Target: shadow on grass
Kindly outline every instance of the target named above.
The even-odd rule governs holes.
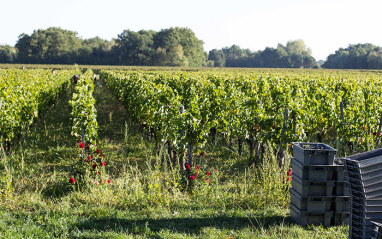
[[[135,235],[140,234],[146,234],[150,232],[156,233],[162,231],[168,230],[172,232],[191,234],[200,234],[203,228],[210,227],[222,230],[240,230],[244,228],[249,228],[253,230],[267,230],[273,225],[289,224],[293,223],[290,217],[286,217],[274,215],[273,216],[243,217],[216,216],[200,218],[180,218],[158,219],[149,219],[129,220],[110,217],[101,219],[91,219],[79,224],[75,225],[80,231],[96,230],[97,231],[128,231]]]
[[[41,192],[43,196],[43,197],[48,198],[54,197],[55,198],[59,198],[63,197],[67,195],[72,191],[70,187],[68,185],[67,181],[61,180],[62,181],[57,181],[53,183],[53,184],[49,186]]]

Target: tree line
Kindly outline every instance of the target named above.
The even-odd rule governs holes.
[[[203,41],[197,38],[192,30],[188,28],[174,27],[162,30],[158,32],[150,30],[141,30],[137,32],[129,30],[125,30],[114,39],[109,41],[96,37],[88,39],[81,39],[76,32],[54,27],[36,30],[30,35],[24,33],[19,36],[15,46],[0,45],[0,63],[49,64],[67,64],[108,65],[152,66],[213,67],[248,67],[281,68],[314,68],[319,67],[315,59],[311,54],[311,49],[307,48],[302,39],[289,41],[284,45],[280,44],[275,48],[268,47],[261,51],[252,51],[248,49],[243,49],[236,45],[219,49],[214,49],[208,52],[204,52]],[[345,49],[341,48],[329,56],[322,65],[323,68],[370,69],[382,69],[382,48],[369,44],[356,44]]]

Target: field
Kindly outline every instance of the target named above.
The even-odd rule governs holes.
[[[93,69],[99,78],[97,84],[92,84],[92,72],[74,67],[44,66],[43,75],[51,78],[51,69],[56,68],[55,77],[59,75],[71,82],[73,74],[80,74],[78,85],[64,83],[47,103],[47,97],[35,97],[35,103],[16,111],[19,116],[30,109],[36,117],[13,117],[14,122],[20,118],[20,124],[1,124],[2,146],[0,150],[1,205],[0,238],[348,238],[348,226],[344,225],[325,228],[321,226],[299,226],[290,219],[287,171],[290,166],[292,140],[317,141],[317,133],[321,133],[323,142],[339,149],[339,154],[348,154],[375,148],[379,138],[378,129],[381,110],[378,105],[381,80],[380,72],[344,71],[320,71],[247,69],[242,71],[244,76],[234,83],[219,83],[214,95],[223,103],[211,104],[212,100],[201,97],[222,79],[240,74],[235,70],[218,70],[208,73],[200,69],[155,71],[151,69],[108,69],[103,67]],[[193,91],[187,90],[189,102],[181,93],[181,87],[177,88],[178,95],[168,89],[173,84],[183,81],[182,74],[200,85]],[[267,96],[257,85],[266,76],[270,93],[268,101],[262,100],[262,108],[257,105],[262,96]],[[180,158],[187,162],[189,151],[185,142],[193,143],[192,163],[189,171],[175,159]],[[239,107],[250,99],[254,99],[249,111]],[[121,96],[116,89],[129,89],[131,97]],[[150,90],[145,94],[131,94],[142,86]],[[286,89],[293,89],[294,81],[302,100]],[[328,91],[308,91],[310,83]],[[180,105],[184,106],[187,113],[180,120],[178,112]],[[257,83],[240,87],[237,85],[254,79]],[[245,127],[240,127],[243,117],[251,118]],[[340,102],[343,102],[345,120],[341,120]],[[177,157],[167,150],[170,145],[177,153]],[[283,113],[286,107],[290,110],[286,120]],[[250,149],[256,142],[260,150]],[[280,87],[278,94],[274,94],[275,85]],[[124,88],[114,79],[122,79]],[[327,80],[324,84],[318,83],[319,78]],[[210,128],[216,128],[216,134],[211,134]],[[280,146],[285,153],[280,159]],[[90,142],[81,149],[81,142]],[[184,129],[184,136],[180,137],[180,129]],[[32,74],[38,70],[25,69]],[[72,68],[63,76],[65,68]],[[192,85],[190,79],[183,86]],[[327,103],[331,95],[336,99]],[[16,108],[25,101],[17,101]],[[230,110],[245,111],[241,114]],[[236,100],[227,100],[234,95]],[[69,178],[76,179],[71,184]]]

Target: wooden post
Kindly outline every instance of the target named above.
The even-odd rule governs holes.
[[[344,126],[344,114],[343,103],[341,100],[340,105],[340,113],[341,121],[343,124]],[[342,140],[342,156],[346,157],[344,156],[346,156],[345,144],[345,140]]]
[[[380,148],[381,139],[382,123],[382,115],[381,115],[378,129],[377,136],[378,137],[377,141],[376,148]]]
[[[184,157],[183,152],[179,153],[181,154],[177,154],[179,155],[179,161],[180,169],[183,170],[185,169],[184,161]],[[181,152],[183,149],[183,139],[182,139],[184,136],[184,132],[181,128],[180,132],[181,138],[180,142],[180,146]],[[182,115],[184,113],[184,106],[180,106],[179,109],[180,114]],[[180,118],[182,122],[182,116]]]
[[[241,155],[242,153],[242,148],[243,144],[241,139],[239,137],[238,142],[238,154]]]
[[[188,145],[188,163],[192,168],[192,156],[193,146],[190,142]]]
[[[210,129],[210,135],[212,143],[215,144],[216,142],[216,137],[217,129],[214,127]]]
[[[86,145],[85,138],[84,127],[82,123],[81,125],[81,139],[82,141],[85,145],[84,152],[83,150],[84,154],[82,156],[84,159],[86,156]]]
[[[246,140],[249,145],[249,149],[250,159],[252,160],[254,157],[254,142],[253,137],[254,136],[250,135],[248,140],[247,138]]]
[[[286,127],[287,127],[286,123],[288,118],[288,108],[285,108],[284,115],[283,126],[280,138],[280,145],[278,159],[279,159],[279,163],[280,169],[282,166],[284,157],[284,153],[283,146],[282,147],[283,140],[285,133]]]
[[[166,144],[167,148],[167,152],[169,156],[171,162],[174,167],[175,164],[174,158],[173,155],[174,157],[173,152],[173,147],[170,140],[167,140]]]

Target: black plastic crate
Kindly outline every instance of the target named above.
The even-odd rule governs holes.
[[[373,190],[369,189],[368,191],[365,191],[363,187],[356,185],[350,184],[350,191],[351,195],[362,198],[371,199],[377,199],[382,198],[382,190],[381,188],[377,188]]]
[[[348,179],[349,185],[352,189],[354,188],[355,190],[362,191],[366,193],[371,192],[378,190],[382,190],[382,181],[369,181],[369,183],[365,183],[365,181],[354,179],[349,177]]]
[[[382,176],[381,171],[382,169],[374,168],[376,170],[370,170],[367,172],[361,172],[358,167],[348,166],[346,168],[346,173],[348,177],[360,180],[378,180],[378,178],[382,178]]]
[[[371,222],[373,226],[373,230],[379,233],[382,233],[382,223],[374,221],[371,221]]]
[[[382,212],[380,211],[369,211],[354,209],[356,208],[352,207],[351,210],[352,215],[359,217],[360,217],[364,218],[368,220],[375,219],[382,219]]]
[[[366,228],[364,229],[356,227],[349,226],[349,238],[352,239],[358,238],[365,239],[369,239],[371,235],[370,234],[370,228]]]
[[[371,193],[366,194],[365,192],[356,190],[354,187],[350,186],[350,196],[354,197],[355,198],[363,199],[368,200],[372,199],[375,200],[382,199],[382,195],[373,195],[375,194],[379,194],[379,191],[375,191],[374,193],[370,194]]]
[[[371,222],[373,226],[370,234],[371,235],[371,239],[382,239],[382,224],[377,222],[371,221],[373,222]]]
[[[371,198],[373,199],[368,199],[351,195],[350,198],[351,203],[362,204],[360,205],[375,207],[381,206],[382,202],[382,199],[377,199]]]
[[[330,225],[335,225],[335,226],[344,224],[345,225],[349,225],[350,219],[349,212],[335,212],[334,215],[334,219],[333,217],[332,224]]]
[[[296,191],[292,188],[290,188],[291,203],[299,210],[301,211],[320,212],[328,212],[332,210],[332,206],[335,201],[335,198],[331,196],[315,196],[317,197],[311,196],[302,196]]]
[[[346,175],[346,169],[345,165],[339,165],[335,164],[336,166],[335,165],[334,180],[337,181],[345,181],[347,180]]]
[[[303,180],[293,173],[292,174],[292,187],[299,195],[304,196],[333,196],[333,192],[335,184],[335,182],[333,181],[321,182],[315,182],[312,180]],[[345,196],[343,195],[338,195],[341,196]]]
[[[309,143],[297,142],[293,142],[293,157],[304,165],[333,165],[334,161],[334,159],[337,150],[325,144],[321,143]]]
[[[347,168],[349,166],[359,168],[361,174],[376,170],[377,168],[375,167],[381,167],[382,170],[382,165],[380,165],[382,161],[382,149],[374,149],[376,150],[369,151],[362,153],[349,156],[348,156],[344,159],[346,159],[345,164]]]
[[[375,222],[382,223],[382,214],[375,217],[368,217],[368,215],[357,215],[350,212],[350,215],[351,225],[355,225],[370,226],[371,228],[372,224],[371,221]]]
[[[331,223],[333,216],[333,212],[317,212],[301,211],[296,208],[291,202],[290,205],[290,213],[292,220],[296,221],[299,225],[303,226],[312,225],[322,225],[328,227],[332,224]]]
[[[365,237],[362,237],[364,236],[357,234],[359,233],[353,232],[350,230],[349,231],[349,239],[365,239]]]
[[[336,181],[338,182],[335,182],[333,190],[333,196],[350,196],[350,190],[348,182],[344,181],[342,182]]]
[[[305,165],[301,163],[301,162],[294,158],[291,159],[292,169],[293,173],[303,180],[310,180],[320,182],[330,181],[334,181],[335,176],[336,177],[335,173],[337,172],[336,167],[336,165]]]
[[[377,200],[381,203],[373,205],[368,205],[364,203],[352,202],[352,209],[353,209],[365,212],[381,212],[382,214],[382,200]]]
[[[372,229],[370,233],[370,239],[382,239],[382,233],[379,232]]]
[[[332,207],[336,213],[344,213],[344,212],[348,213],[350,210],[350,197],[348,196],[342,196],[337,197],[334,197],[334,201],[333,202]]]

